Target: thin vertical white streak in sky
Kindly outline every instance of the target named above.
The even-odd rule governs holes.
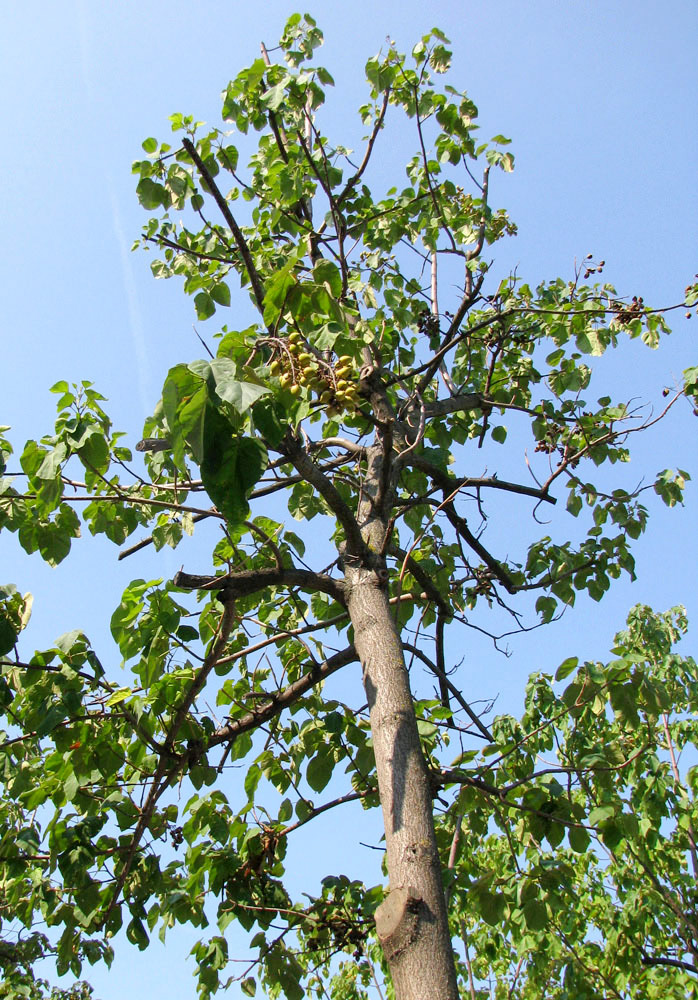
[[[119,253],[122,276],[128,311],[129,325],[135,358],[140,402],[144,415],[151,412],[153,399],[152,376],[143,329],[141,310],[132,268],[130,251],[126,241],[115,186],[112,178],[102,161],[101,166],[110,203],[112,225]],[[75,0],[75,11],[80,54],[81,72],[87,102],[92,112],[96,114],[97,98],[91,58],[92,47],[88,8],[84,0]]]
[[[110,199],[113,227],[119,249],[122,274],[128,309],[130,331],[135,356],[140,400],[144,416],[152,411],[154,394],[152,386],[153,381],[141,316],[141,312],[131,260],[131,252],[126,242],[117,198],[112,178],[107,174],[107,185]]]

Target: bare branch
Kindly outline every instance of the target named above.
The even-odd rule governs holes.
[[[443,596],[438,588],[433,582],[430,576],[410,554],[395,543],[391,543],[388,548],[389,553],[402,561],[403,565],[423,589],[430,601],[434,603],[441,613],[449,619],[453,617],[453,610]]]
[[[132,555],[153,543],[153,535],[151,534],[128,548],[123,550],[118,554],[117,559],[119,561]],[[201,512],[193,516],[192,523],[198,523],[203,520],[210,517],[222,517],[214,508],[209,511]]]
[[[444,633],[445,617],[440,610],[437,614],[436,628],[435,630],[436,674],[439,680],[440,695],[442,704],[444,708],[450,709],[449,687],[445,664],[445,638]]]
[[[281,830],[277,835],[280,838],[288,835],[292,832],[304,825],[319,815],[338,806],[342,805],[348,802],[360,800],[365,798],[377,790],[372,788],[368,788],[363,790],[348,793],[318,807],[314,807],[303,819]]]
[[[268,485],[260,486],[250,494],[250,500],[273,494],[304,480],[300,474],[279,479]],[[337,438],[318,442],[312,445],[313,450],[325,447],[339,446],[343,447],[352,454],[359,454],[366,450],[352,442]],[[118,560],[126,558],[153,543],[153,536],[149,535],[134,545],[121,551],[118,556]],[[321,473],[339,467],[349,460],[349,455],[343,455],[328,462],[319,467]],[[218,511],[213,507],[206,511],[198,511],[192,519],[193,523],[197,523],[206,518],[213,517],[224,520]],[[193,512],[196,508],[179,508]],[[161,489],[170,488],[174,490],[174,486],[170,487],[157,486]],[[154,484],[148,488],[157,488]],[[146,501],[150,504],[157,501]],[[80,498],[65,498],[69,500]]]
[[[493,404],[483,395],[477,391],[454,396],[448,399],[430,401],[426,407],[427,417],[442,416],[455,412],[478,411],[491,408]]]
[[[410,458],[409,464],[425,472],[441,490],[451,492],[455,489],[464,489],[470,487],[477,489],[485,488],[505,491],[528,496],[554,505],[558,502],[555,497],[549,495],[543,490],[499,479],[495,477],[467,477],[459,478],[451,477],[427,460],[420,456],[414,456]]]
[[[266,567],[212,576],[189,574],[179,570],[172,581],[176,587],[187,590],[205,590],[219,592],[224,603],[253,594],[272,586],[282,585],[299,588],[312,592],[320,591],[326,593],[339,602],[344,603],[344,591],[342,582],[327,575],[306,570],[278,567]]]
[[[412,644],[403,642],[403,648],[413,654],[419,659],[442,681],[477,728],[484,739],[491,743],[495,742],[494,737],[483,723],[475,712],[464,698],[460,690],[450,679],[445,671],[436,664],[418,647]]]
[[[595,827],[582,823],[563,818],[526,804],[507,799],[505,790],[496,786],[492,785],[477,777],[457,769],[444,769],[434,772],[435,779],[444,784],[464,784],[469,785],[500,801],[505,807],[536,815],[551,823],[556,823],[566,828],[577,828],[595,832]]]
[[[345,186],[336,199],[335,204],[339,208],[351,192],[358,182],[366,169],[370,160],[375,142],[379,132],[382,128],[389,102],[390,88],[385,91],[382,107],[369,138],[365,153],[362,161],[356,172],[347,182]]]
[[[113,503],[125,503],[155,508],[168,511],[190,513],[204,517],[212,516],[223,519],[223,515],[214,510],[205,511],[198,507],[179,504],[169,501],[134,496],[124,491],[116,494],[89,494],[74,496],[63,496],[62,500],[66,503],[96,502]],[[14,493],[10,499],[15,500],[37,500],[37,493]]]
[[[505,568],[495,559],[470,530],[467,524],[467,520],[456,512],[453,502],[449,502],[444,508],[447,518],[458,533],[474,552],[478,555],[493,574],[502,584],[509,594],[517,593],[517,588]]]
[[[206,260],[210,260],[233,266],[235,262],[233,258],[227,258],[198,251],[178,243],[163,236],[153,237],[143,234],[141,238],[146,242],[154,243],[158,246],[166,246],[176,251],[190,256],[196,259]]]
[[[476,245],[468,251],[466,255],[467,260],[470,261],[478,257],[482,251],[484,243],[485,231],[486,227],[488,192],[490,167],[488,166],[484,169],[483,176],[483,182],[481,187],[482,197],[482,214]],[[457,323],[453,329],[457,329]]]

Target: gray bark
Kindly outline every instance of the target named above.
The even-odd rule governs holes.
[[[420,741],[403,650],[388,599],[388,578],[385,553],[389,546],[400,461],[419,443],[418,432],[395,417],[378,370],[367,352],[360,382],[361,394],[369,404],[376,423],[375,443],[361,451],[365,464],[357,511],[352,511],[332,482],[313,462],[302,441],[290,432],[284,440],[284,451],[302,478],[315,487],[335,516],[345,535],[339,550],[344,568],[343,596],[354,631],[354,647],[362,665],[364,685],[368,702],[380,800],[383,812],[389,883],[389,895],[376,913],[376,929],[388,964],[396,1000],[458,1000],[457,981],[433,820],[432,787]]]
[[[398,465],[395,461],[394,442],[397,437],[401,451],[407,446],[378,375],[367,366],[362,372],[362,394],[367,398],[378,422],[375,443],[366,450],[367,463],[356,517],[363,545],[354,547],[349,542],[345,554],[345,599],[354,631],[354,645],[362,665],[364,685],[368,701],[380,799],[383,812],[390,894],[376,913],[376,929],[388,964],[397,1000],[458,1000],[457,980],[434,826],[432,787],[419,736],[403,649],[388,600],[388,577],[384,555],[391,533]]]
[[[346,567],[347,602],[354,630],[355,647],[360,659],[369,707],[380,797],[383,811],[390,893],[376,915],[377,930],[390,971],[397,1000],[457,1000],[458,992],[441,875],[441,867],[434,831],[431,786],[420,742],[407,670],[383,582],[376,571]]]

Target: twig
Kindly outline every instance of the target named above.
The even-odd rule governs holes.
[[[476,1000],[477,996],[475,990],[471,959],[469,951],[467,930],[466,928],[465,919],[461,916],[460,921],[461,938],[463,942],[466,965],[468,973],[469,991],[472,1000]]]
[[[181,142],[195,164],[201,176],[212,195],[233,235],[237,247],[242,257],[249,276],[258,310],[262,313],[264,308],[264,289],[250,252],[249,247],[242,232],[236,222],[230,210],[228,203],[220,191],[192,142],[186,136]]]
[[[423,661],[436,676],[442,679],[461,707],[478,729],[483,737],[490,743],[494,743],[495,741],[493,736],[471,707],[455,684],[450,679],[446,673],[441,671],[439,667],[431,661],[421,649],[411,644],[403,642],[403,647]]]
[[[277,835],[280,838],[288,835],[322,813],[348,802],[360,800],[366,797],[376,790],[372,788],[368,788],[360,791],[348,793],[320,806],[314,808],[301,820],[282,829]]]
[[[667,714],[662,712],[662,723],[668,746],[670,757],[673,776],[677,787],[683,790],[676,758],[674,744],[668,722]],[[698,853],[696,847],[696,840],[693,826],[689,818],[686,830],[693,871],[695,880],[698,880]]]
[[[644,954],[641,959],[643,965],[650,966],[668,966],[682,969],[698,975],[698,966],[681,960],[661,957],[652,957]]]
[[[348,180],[345,186],[338,196],[335,203],[337,207],[341,207],[342,203],[346,199],[358,182],[366,169],[370,160],[375,142],[379,132],[382,128],[389,102],[390,87],[384,93],[383,103],[378,117],[375,122],[361,163],[355,174]]]

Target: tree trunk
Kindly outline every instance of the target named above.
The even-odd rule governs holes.
[[[347,601],[354,632],[354,643],[362,665],[364,684],[368,701],[380,796],[384,819],[390,893],[376,913],[376,928],[390,969],[396,1000],[458,1000],[457,983],[434,829],[431,785],[420,742],[404,656],[380,573],[375,570],[346,566]]]

